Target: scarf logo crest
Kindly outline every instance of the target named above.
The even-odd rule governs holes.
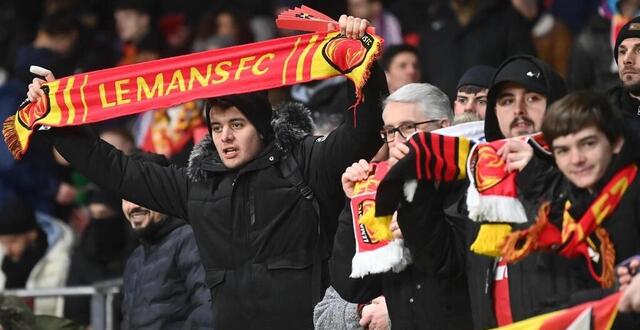
[[[342,35],[337,35],[327,42],[323,48],[322,54],[326,61],[334,68],[343,74],[349,73],[354,69],[363,63],[373,43],[373,39],[367,32],[360,40],[348,39]]]
[[[479,145],[477,153],[473,156],[477,157],[475,171],[476,187],[479,192],[485,191],[497,185],[505,179],[508,175],[505,170],[505,162],[496,152],[496,151],[491,144]]]
[[[17,111],[17,121],[20,125],[26,129],[32,129],[35,123],[48,115],[50,110],[49,98],[45,97],[42,102],[37,103],[36,105],[22,111]],[[49,94],[49,86],[44,85],[42,88],[45,94]]]

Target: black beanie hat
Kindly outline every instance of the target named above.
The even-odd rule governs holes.
[[[0,205],[0,234],[19,234],[27,232],[38,227],[34,210],[29,206],[18,200],[9,200]]]
[[[618,58],[618,49],[620,45],[625,39],[630,38],[640,38],[640,16],[634,18],[630,21],[625,24],[620,31],[617,36],[615,46],[613,52],[613,56],[617,64]]]
[[[488,89],[491,85],[491,81],[496,71],[496,68],[486,65],[476,65],[467,70],[462,76],[458,82],[457,89],[463,86],[475,86]]]
[[[218,97],[209,100],[205,105],[205,113],[206,123],[211,135],[210,114],[211,106],[219,102],[226,103],[239,109],[248,120],[252,123],[263,138],[265,144],[271,141],[274,135],[273,129],[271,125],[272,113],[272,108],[268,98],[266,91],[241,94],[237,94]]]

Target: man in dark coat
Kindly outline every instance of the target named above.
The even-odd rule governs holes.
[[[435,267],[422,267],[423,264],[410,265],[400,272],[391,271],[367,275],[362,278],[349,278],[352,271],[352,259],[356,251],[351,206],[347,204],[339,219],[338,229],[335,237],[333,253],[330,261],[332,285],[344,299],[354,303],[365,303],[381,295],[385,296],[392,328],[407,329],[471,329],[472,325],[468,291],[463,268],[451,268],[441,271]],[[383,113],[384,127],[383,135],[392,155],[397,147],[404,147],[405,138],[416,131],[429,131],[448,126],[452,120],[453,114],[448,97],[436,87],[428,84],[413,84],[402,86],[385,100],[386,105]],[[345,192],[349,198],[353,193],[353,183],[366,178],[369,167],[367,161],[361,160],[349,167],[342,178]],[[446,221],[442,212],[439,219],[431,218],[428,221]],[[416,217],[418,215],[405,212],[402,216]],[[376,328],[375,325],[369,324],[369,328]],[[403,236],[398,231],[396,235]]]
[[[271,121],[271,107],[264,93],[239,94],[212,99],[206,109],[211,135],[195,148],[188,169],[178,169],[132,160],[95,138],[88,138],[76,129],[52,129],[51,137],[58,151],[74,166],[100,185],[117,192],[126,199],[151,209],[187,220],[193,227],[213,300],[214,328],[223,329],[311,329],[314,302],[320,299],[324,287],[321,260],[328,256],[330,243],[328,239],[335,231],[337,217],[342,205],[340,175],[348,165],[362,158],[371,158],[382,144],[377,134],[381,126],[381,96],[387,89],[384,74],[375,64],[363,91],[364,99],[357,109],[357,126],[352,115],[345,116],[349,119],[327,137],[319,138],[308,135],[312,127],[305,111],[295,106],[284,107]],[[340,29],[349,38],[361,38],[369,23],[357,18],[341,16]],[[28,95],[33,101],[39,97],[40,80],[30,87]]]
[[[212,329],[211,296],[205,282],[205,275],[192,228],[180,219],[162,214],[135,204],[126,200],[122,200],[122,210],[131,227],[141,243],[132,253],[126,263],[123,276],[122,329]],[[169,161],[162,155],[138,152],[132,155],[131,159],[154,163],[160,166],[170,166]]]
[[[623,26],[617,37],[614,49],[614,58],[618,65],[618,72],[621,84],[609,90],[609,94],[612,104],[623,112],[626,124],[630,126],[633,131],[636,139],[640,138],[640,57],[638,51],[640,48],[640,17],[636,17]]]

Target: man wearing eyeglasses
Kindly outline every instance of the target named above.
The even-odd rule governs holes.
[[[409,152],[409,148],[405,143],[408,137],[417,131],[431,131],[440,128],[449,126],[453,118],[451,107],[447,96],[434,86],[427,84],[408,84],[394,92],[385,100],[383,114],[384,126],[380,133],[389,153],[389,162],[392,166]]]
[[[348,203],[340,217],[330,264],[332,284],[341,297],[353,303],[365,303],[379,296],[384,295],[392,327],[400,329],[471,329],[472,325],[468,292],[465,276],[460,276],[462,272],[448,273],[430,271],[410,265],[401,272],[390,271],[378,274],[372,274],[356,279],[350,278],[352,261],[355,251],[355,243],[350,205]],[[453,116],[449,98],[438,88],[429,84],[412,83],[404,86],[392,93],[384,102],[383,118],[384,126],[380,133],[385,145],[381,150],[388,149],[390,162],[396,160],[396,156],[409,152],[404,144],[409,136],[418,131],[432,131],[449,125]],[[348,198],[353,195],[354,183],[367,178],[370,164],[363,159],[349,167],[342,177],[343,188]],[[364,306],[360,325],[368,329],[386,329],[386,324],[375,318],[365,319],[365,310],[372,305]],[[396,221],[390,225],[395,238],[403,238]],[[386,153],[380,152],[373,161],[384,161]]]

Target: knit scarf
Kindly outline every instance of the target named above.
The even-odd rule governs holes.
[[[560,230],[549,221],[548,216],[550,207],[548,202],[543,204],[534,225],[527,229],[510,233],[501,249],[502,257],[508,262],[515,262],[538,250],[553,250],[568,258],[573,258],[581,256],[585,258],[591,275],[602,287],[609,288],[613,286],[615,281],[614,267],[615,257],[615,250],[607,232],[602,226],[603,222],[613,213],[630,184],[636,178],[638,168],[634,163],[619,170],[605,186],[597,197],[577,222],[570,213],[571,203],[566,201],[563,216],[562,230]],[[596,273],[592,260],[598,252],[602,267],[601,275]],[[594,234],[599,242],[599,249],[595,244],[591,234]]]
[[[373,28],[369,28],[364,36],[358,40],[348,39],[337,31],[329,31],[329,25],[338,26],[337,22],[318,12],[304,6],[281,13],[276,21],[279,27],[316,32],[306,34],[202,52],[74,75],[46,83],[42,88],[46,96],[34,103],[24,102],[16,113],[5,120],[3,128],[4,140],[15,158],[19,159],[27,150],[30,138],[39,125],[58,127],[88,124],[155,109],[164,108],[198,99],[270,89],[341,75],[345,75],[355,83],[357,104],[362,96],[360,91],[368,77],[370,66],[378,56],[383,40],[376,35]]]
[[[392,216],[375,217],[375,206],[376,192],[380,182],[389,170],[388,162],[371,163],[372,169],[368,178],[356,184],[354,188],[354,193],[350,201],[350,206],[356,244],[356,252],[352,260],[352,272],[350,277],[354,278],[388,271],[401,272],[411,261],[408,249],[404,248],[403,239],[394,239],[389,227],[392,220]]]
[[[481,224],[476,238],[469,249],[477,254],[494,257],[501,256],[500,247],[511,230],[513,224],[527,223],[527,217],[523,206],[518,197],[518,190],[516,184],[516,179],[518,172],[507,172],[506,163],[496,152],[508,141],[504,139],[476,145],[469,157],[469,176],[470,184],[467,193],[467,207],[469,211],[469,218]],[[548,147],[544,141],[541,133],[529,136],[523,136],[518,138],[545,154],[549,154]]]

